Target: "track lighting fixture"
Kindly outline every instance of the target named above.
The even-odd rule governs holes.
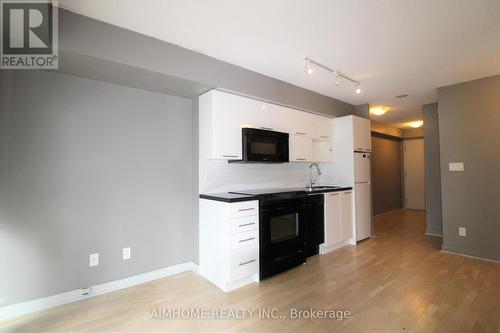
[[[356,94],[361,94],[362,91],[360,87],[360,83],[343,73],[338,69],[334,70],[308,57],[304,57],[305,64],[304,71],[310,75],[313,71],[312,67],[315,66],[323,69],[335,75],[335,84],[339,87],[342,83],[343,79],[351,82],[354,86],[354,90]]]

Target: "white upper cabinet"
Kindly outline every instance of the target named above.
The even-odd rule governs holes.
[[[296,110],[294,110],[289,114],[287,114],[287,126],[290,130],[290,135],[303,136],[313,138],[316,136],[316,123],[317,125],[316,118],[317,116],[313,114]]]
[[[333,139],[333,119],[321,116],[316,116],[316,135],[315,137],[317,141],[332,141]]]
[[[314,151],[314,161],[319,162],[323,162],[330,163],[334,161],[333,144],[331,141],[322,141],[320,142],[315,142],[313,143]]]
[[[244,116],[241,111],[241,105],[237,96],[216,91],[212,91],[199,97],[199,140],[200,158],[209,159],[242,159],[242,144],[241,125],[244,120]]]
[[[289,158],[290,162],[310,162],[314,161],[313,147],[313,143],[312,138],[306,136],[298,135],[290,135],[289,142]]]
[[[241,113],[241,127],[247,127],[282,132],[286,132],[286,126],[283,120],[283,116],[285,111],[282,107],[274,104],[248,98],[234,95],[240,104],[236,112]]]
[[[329,162],[333,160],[332,146],[333,134],[333,119],[242,96],[216,90],[212,90],[199,97],[199,143],[201,159],[242,159],[242,133],[241,129],[247,127],[289,133],[289,153],[290,161],[300,161],[309,162],[314,161]]]
[[[354,116],[352,116],[353,122],[353,138],[354,150],[359,151],[371,151],[371,123],[369,119],[362,118]]]

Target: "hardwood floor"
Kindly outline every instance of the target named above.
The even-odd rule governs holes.
[[[424,235],[425,213],[417,211],[396,211],[375,217],[376,237],[361,243],[356,247],[348,247],[324,256],[311,258],[306,264],[257,284],[252,284],[227,295],[195,273],[184,273],[123,290],[18,318],[0,324],[0,331],[31,332],[76,332],[187,331],[329,332],[500,332],[500,264],[482,261],[439,252],[441,238]],[[260,319],[256,316],[245,319],[224,320],[208,319],[151,319],[152,309],[175,308],[257,309],[278,307],[283,315],[289,316],[289,308],[310,309],[349,310],[352,317],[347,320],[325,319]]]

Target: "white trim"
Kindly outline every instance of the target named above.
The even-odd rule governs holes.
[[[499,260],[489,259],[481,257],[474,256],[460,253],[443,250],[441,250],[442,253],[446,253],[449,254],[456,255],[473,259],[496,263],[500,263],[500,261]]]
[[[334,244],[330,246],[325,246],[324,244],[320,244],[319,250],[319,254],[321,255],[325,255],[329,253],[340,249],[349,245],[353,245],[349,242],[352,240],[349,240],[341,242]]]
[[[192,271],[198,274],[198,265],[192,262],[187,262],[175,265],[156,270],[101,284],[92,286],[88,295],[82,295],[82,289],[78,289],[67,292],[25,302],[10,305],[0,308],[0,321],[10,319],[17,316],[55,307],[61,305],[85,299],[126,288],[169,276],[175,274],[188,271]]]
[[[439,237],[444,237],[440,234],[437,234],[426,232],[425,231],[425,235]]]

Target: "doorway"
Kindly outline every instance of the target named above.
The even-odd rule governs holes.
[[[425,184],[424,180],[425,175],[424,170],[424,140],[420,138],[418,139],[411,139],[403,141],[404,169],[404,180],[405,208],[417,210],[425,210]]]
[[[372,191],[373,215],[377,215],[394,210],[403,208],[402,177],[402,171],[403,165],[401,139],[373,132],[372,137]]]

